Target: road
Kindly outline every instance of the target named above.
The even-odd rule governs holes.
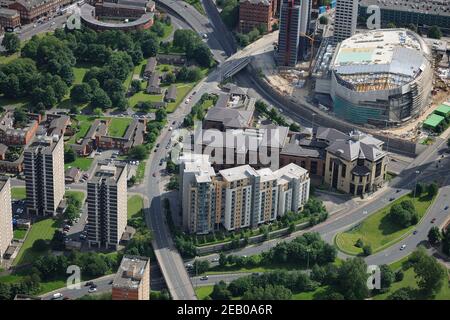
[[[168,11],[176,14],[190,26],[195,31],[202,36],[206,33],[207,37],[206,42],[211,50],[215,59],[220,63],[224,61],[227,57],[233,53],[234,51],[229,42],[230,40],[229,32],[223,32],[223,29],[220,29],[213,23],[205,16],[201,14],[192,6],[181,0],[156,0],[157,5]]]
[[[445,177],[441,182],[443,186],[426,216],[416,228],[417,234],[408,236],[402,241],[389,247],[384,250],[365,259],[367,263],[379,265],[392,263],[406,256],[416,249],[418,245],[426,243],[428,231],[433,225],[442,225],[449,216],[449,209],[444,210],[445,206],[450,204],[450,174],[447,168],[450,166],[450,157],[441,158],[447,148],[445,139],[441,139],[418,157],[403,171],[401,175],[393,180],[390,185],[365,204],[348,212],[334,215],[326,221],[307,230],[297,232],[287,237],[280,239],[275,239],[234,251],[231,253],[242,256],[250,256],[266,251],[283,241],[290,241],[306,232],[318,232],[325,241],[332,244],[337,233],[347,230],[390,203],[390,198],[398,198],[410,192],[414,188],[416,181],[423,182],[430,182],[440,178]],[[218,253],[198,258],[212,260],[219,257]],[[436,169],[436,162],[441,159],[440,167]],[[407,244],[403,251],[399,249],[402,244]],[[430,222],[433,218],[437,218],[434,224]],[[341,252],[340,257],[346,257]],[[194,262],[190,259],[189,263]]]

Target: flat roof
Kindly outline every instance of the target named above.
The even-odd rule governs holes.
[[[433,113],[425,120],[423,124],[427,126],[433,127],[434,128],[438,126],[444,119],[444,117],[438,115]]]
[[[437,109],[436,107],[435,112],[438,112],[446,115],[450,114],[450,106],[443,104],[441,104]]]
[[[343,41],[336,52],[334,62],[332,69],[346,81],[356,86],[363,86],[367,83],[373,81],[384,84],[389,88],[399,87],[415,79],[422,71],[431,66],[428,60],[431,52],[429,47],[421,37],[412,31],[405,29],[383,29],[379,30],[372,30],[357,34]],[[369,87],[368,91],[375,88]]]
[[[122,288],[137,289],[139,286],[144,275],[146,269],[150,262],[149,258],[145,257],[125,255],[122,259],[120,266],[113,281],[112,287]]]

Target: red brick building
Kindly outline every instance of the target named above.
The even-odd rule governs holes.
[[[0,8],[0,24],[3,29],[10,31],[14,30],[15,28],[20,26],[21,25],[20,18],[18,11],[11,9],[4,8]]]
[[[251,31],[255,28],[263,24],[267,29],[270,32],[272,28],[272,21],[274,14],[277,10],[276,6],[276,1],[270,0],[241,0],[239,8],[239,31],[243,33],[247,33]]]
[[[16,10],[19,12],[22,24],[25,24],[36,21],[38,19],[49,14],[49,13],[54,12],[59,8],[72,2],[69,0],[16,0],[15,2],[9,5],[9,8]]]

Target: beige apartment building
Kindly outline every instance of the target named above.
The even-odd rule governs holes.
[[[3,260],[3,256],[7,249],[11,243],[13,238],[12,216],[11,199],[11,195],[10,182],[9,178],[0,176],[0,239],[0,262],[4,261]]]
[[[194,154],[181,157],[180,169],[183,216],[183,225],[185,230],[191,233],[206,234],[222,227],[229,231],[250,227],[254,228],[261,224],[273,221],[287,212],[301,210],[309,198],[310,179],[308,171],[295,164],[291,164],[274,171],[269,168],[257,170],[247,165],[221,170],[216,174],[213,169],[207,155]]]
[[[90,247],[117,249],[127,224],[127,164],[108,165],[103,163],[99,163],[96,168],[91,179],[87,183],[88,230],[87,240]]]
[[[44,216],[47,215],[55,215],[57,209],[64,196],[65,190],[64,165],[64,142],[62,137],[56,135],[52,137],[44,136],[36,137],[34,140],[24,152],[24,170],[26,186],[26,200],[28,213]]]
[[[351,139],[345,140],[337,140],[326,148],[327,153],[326,156],[324,180],[326,184],[335,189],[343,191],[352,195],[357,195],[361,196],[367,193],[373,192],[384,185],[384,178],[386,171],[386,153],[381,148],[382,142],[370,136],[355,133],[351,135]]]
[[[112,288],[112,300],[150,300],[150,259],[146,257],[126,255],[122,259],[120,266],[113,281]]]

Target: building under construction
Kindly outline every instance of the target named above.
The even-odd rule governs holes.
[[[335,48],[324,48],[323,53],[324,57],[314,69],[313,74],[320,76],[316,83],[316,92],[329,94],[333,102],[332,109],[337,116],[351,122],[362,124],[368,123],[374,125],[399,124],[421,113],[429,103],[433,80],[433,75],[431,51],[422,38],[415,33],[405,29],[387,29],[370,31],[356,35],[342,42]]]

